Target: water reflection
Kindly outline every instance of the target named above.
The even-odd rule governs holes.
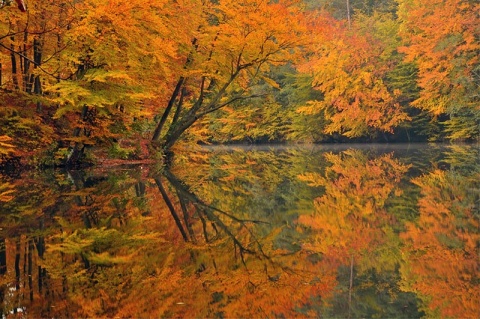
[[[3,176],[0,180],[0,296],[2,316],[70,317],[336,317],[340,318],[383,317],[407,318],[434,317],[474,318],[479,312],[478,273],[479,225],[479,182],[478,148],[469,146],[453,147],[422,147],[415,148],[321,148],[211,149],[178,159],[171,171],[160,172],[148,167],[108,170],[30,172],[18,177]]]

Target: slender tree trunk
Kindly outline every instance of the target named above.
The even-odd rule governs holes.
[[[192,227],[192,223],[190,222],[188,209],[187,206],[188,201],[184,198],[182,197],[180,192],[177,189],[177,196],[179,200],[183,214],[184,218],[184,222],[190,236],[191,241],[196,244],[196,239],[194,231]]]
[[[0,275],[2,275],[6,274],[7,270],[7,263],[6,244],[6,240],[3,236],[1,239],[0,237]]]
[[[20,274],[21,276],[20,269],[20,260],[21,256],[20,254],[21,246],[20,237],[16,238],[16,243],[15,262],[14,267],[15,271],[16,283],[15,287],[18,291],[20,288]]]
[[[14,314],[16,314],[18,310],[17,309],[17,305],[19,304],[20,300],[20,286],[21,288],[20,282],[21,278],[20,265],[21,254],[20,256],[21,245],[20,238],[19,236],[16,240],[15,262],[14,264],[15,274],[15,282],[16,296],[16,300],[14,304],[14,308],[13,310]]]
[[[28,244],[27,263],[28,261],[27,268],[28,281],[29,295],[29,300],[32,302],[34,298],[33,281],[33,271],[32,273],[33,268],[33,264],[32,253],[34,249],[33,239],[28,240]]]
[[[17,76],[17,63],[15,54],[15,50],[14,43],[15,39],[14,36],[11,36],[10,38],[12,42],[11,45],[11,51],[10,55],[11,59],[12,81],[15,89],[18,90],[19,88],[19,84]]]
[[[347,17],[349,29],[351,28],[351,20],[350,5],[350,0],[346,0],[347,10]]]
[[[187,91],[184,85],[182,88],[182,89],[175,113],[172,120],[172,123],[177,123],[181,113],[183,106],[184,97],[185,97]]]
[[[30,61],[28,57],[28,50],[27,46],[28,38],[28,32],[26,31],[24,32],[23,43],[23,47],[21,61],[23,62],[21,63],[22,69],[22,84],[24,92],[31,93],[30,78]]]
[[[84,148],[81,143],[77,142],[75,142],[74,146],[70,148],[69,154],[67,156],[66,163],[65,163],[67,167],[70,166],[74,166],[78,164],[78,162],[82,156]],[[81,117],[80,121],[83,122],[87,119],[86,118],[88,110],[88,106],[84,105],[82,110]],[[73,137],[79,137],[81,132],[81,128],[80,127],[76,127],[73,133]]]
[[[43,236],[38,236],[40,237],[35,238],[35,245],[37,249],[37,253],[39,258],[43,260],[44,259],[45,247],[45,240]],[[46,273],[42,267],[42,266],[38,265],[37,269],[38,273],[38,290],[39,294],[41,294],[43,289],[43,281]],[[40,231],[44,231],[45,227],[45,215],[42,215],[41,220],[40,218],[39,229]]]
[[[169,115],[181,89],[186,79],[186,78],[182,76],[179,79],[177,83],[170,99],[168,103],[167,107],[162,115],[161,119],[156,128],[152,137],[152,141],[157,142],[159,141],[165,123]],[[184,67],[185,70],[192,62],[192,53],[187,56],[187,58]],[[198,42],[196,38],[192,39],[193,51],[197,51],[198,47]]]
[[[351,258],[350,273],[349,287],[348,306],[349,307],[348,318],[350,318],[351,317],[352,301],[353,280],[353,274],[354,262],[354,258],[352,254]]]
[[[139,197],[144,197],[146,192],[146,189],[145,182],[139,181],[139,182],[135,184],[135,188],[136,196]]]
[[[39,67],[42,63],[42,54],[43,48],[42,43],[39,38],[35,38],[33,44],[34,54],[33,52],[33,57],[35,65],[34,68],[35,68]],[[33,93],[37,95],[41,95],[43,94],[43,90],[41,84],[41,80],[40,75],[35,75],[33,79]],[[41,111],[43,106],[41,102],[37,102],[37,112]]]
[[[229,79],[219,90],[219,91],[212,96],[210,102],[204,107],[204,101],[205,97],[203,94],[205,79],[202,80],[200,96],[191,109],[189,109],[185,116],[174,125],[170,126],[165,138],[163,148],[167,153],[178,140],[186,130],[192,126],[197,120],[208,114],[210,109],[217,109],[218,104],[225,94],[228,88],[234,81],[240,73],[241,69],[240,67],[233,73],[232,73]],[[208,89],[213,89],[214,84],[211,82]],[[203,108],[204,108],[202,112],[198,111]]]
[[[185,120],[179,125],[174,127],[173,129],[168,132],[166,136],[165,143],[163,146],[164,150],[169,151],[187,129],[196,122],[198,118],[194,116],[192,116]]]

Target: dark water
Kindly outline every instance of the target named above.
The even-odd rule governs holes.
[[[167,172],[155,167],[30,172],[0,177],[0,310],[3,317],[53,318],[107,317],[161,318],[305,318],[477,318],[480,312],[479,267],[480,167],[478,146],[380,145],[343,145],[333,147],[213,147],[194,154],[177,155],[175,166]]]

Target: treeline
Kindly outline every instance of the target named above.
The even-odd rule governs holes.
[[[152,3],[136,0],[30,1],[24,13],[7,0],[0,2],[0,155],[3,159],[28,158],[36,165],[75,165],[93,159],[90,150],[98,157],[137,158],[149,157],[147,149],[168,153],[180,140],[185,143],[267,142],[424,141],[461,140],[478,140],[480,123],[479,3],[471,0],[349,0],[298,1],[294,0],[156,1]]]

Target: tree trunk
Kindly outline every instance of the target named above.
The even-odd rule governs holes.
[[[71,147],[66,159],[65,166],[70,167],[78,165],[78,164],[80,160],[83,155],[84,148],[83,144],[76,141],[75,140],[73,148]],[[88,110],[88,106],[84,105],[82,110],[80,122],[84,122],[86,118]],[[79,137],[81,132],[81,128],[80,127],[76,127],[73,133],[73,137]]]
[[[165,152],[169,152],[172,147],[187,129],[191,127],[197,120],[202,118],[212,110],[216,110],[220,108],[219,103],[224,96],[228,88],[234,81],[240,73],[241,69],[239,66],[236,71],[230,75],[230,77],[226,83],[219,89],[219,91],[211,96],[210,102],[204,107],[204,101],[207,97],[204,94],[204,90],[205,78],[203,78],[201,83],[200,94],[197,101],[194,104],[179,121],[172,123],[165,137],[165,140],[162,146]],[[207,90],[211,90],[215,86],[214,82],[211,82]]]
[[[347,10],[347,17],[349,29],[351,28],[351,20],[350,5],[350,0],[346,0]]]
[[[6,240],[3,236],[1,239],[0,237],[0,275],[2,275],[6,274],[7,270],[7,263],[6,244]]]
[[[163,127],[171,111],[175,101],[179,93],[185,79],[184,77],[180,77],[179,81],[178,81],[166,108],[161,118],[161,119],[156,128],[153,135],[152,140],[153,141],[157,142],[160,138]]]
[[[163,145],[163,149],[166,151],[169,151],[187,129],[196,122],[198,118],[196,117],[190,117],[178,125],[172,126],[165,138],[165,141]]]
[[[22,79],[22,83],[23,91],[29,93],[31,93],[30,77],[30,60],[28,57],[27,51],[28,33],[27,31],[24,32],[23,43],[23,49],[21,52],[22,54],[21,59]]]
[[[42,63],[42,48],[43,50],[40,40],[36,37],[33,42],[33,50],[34,48],[33,58],[35,66],[33,67],[35,68],[39,67]],[[35,75],[33,81],[33,93],[37,95],[42,95],[43,93],[40,75]],[[40,112],[42,109],[42,104],[41,102],[37,102],[37,112]]]
[[[28,280],[29,296],[29,300],[32,302],[34,298],[33,281],[33,271],[32,273],[33,267],[32,253],[34,250],[34,246],[33,239],[28,240],[27,255],[27,270]]]
[[[17,75],[17,63],[15,54],[15,50],[14,43],[15,39],[12,35],[11,38],[10,38],[12,42],[11,45],[11,51],[10,55],[11,59],[12,81],[15,89],[17,90],[19,89],[19,85]]]

